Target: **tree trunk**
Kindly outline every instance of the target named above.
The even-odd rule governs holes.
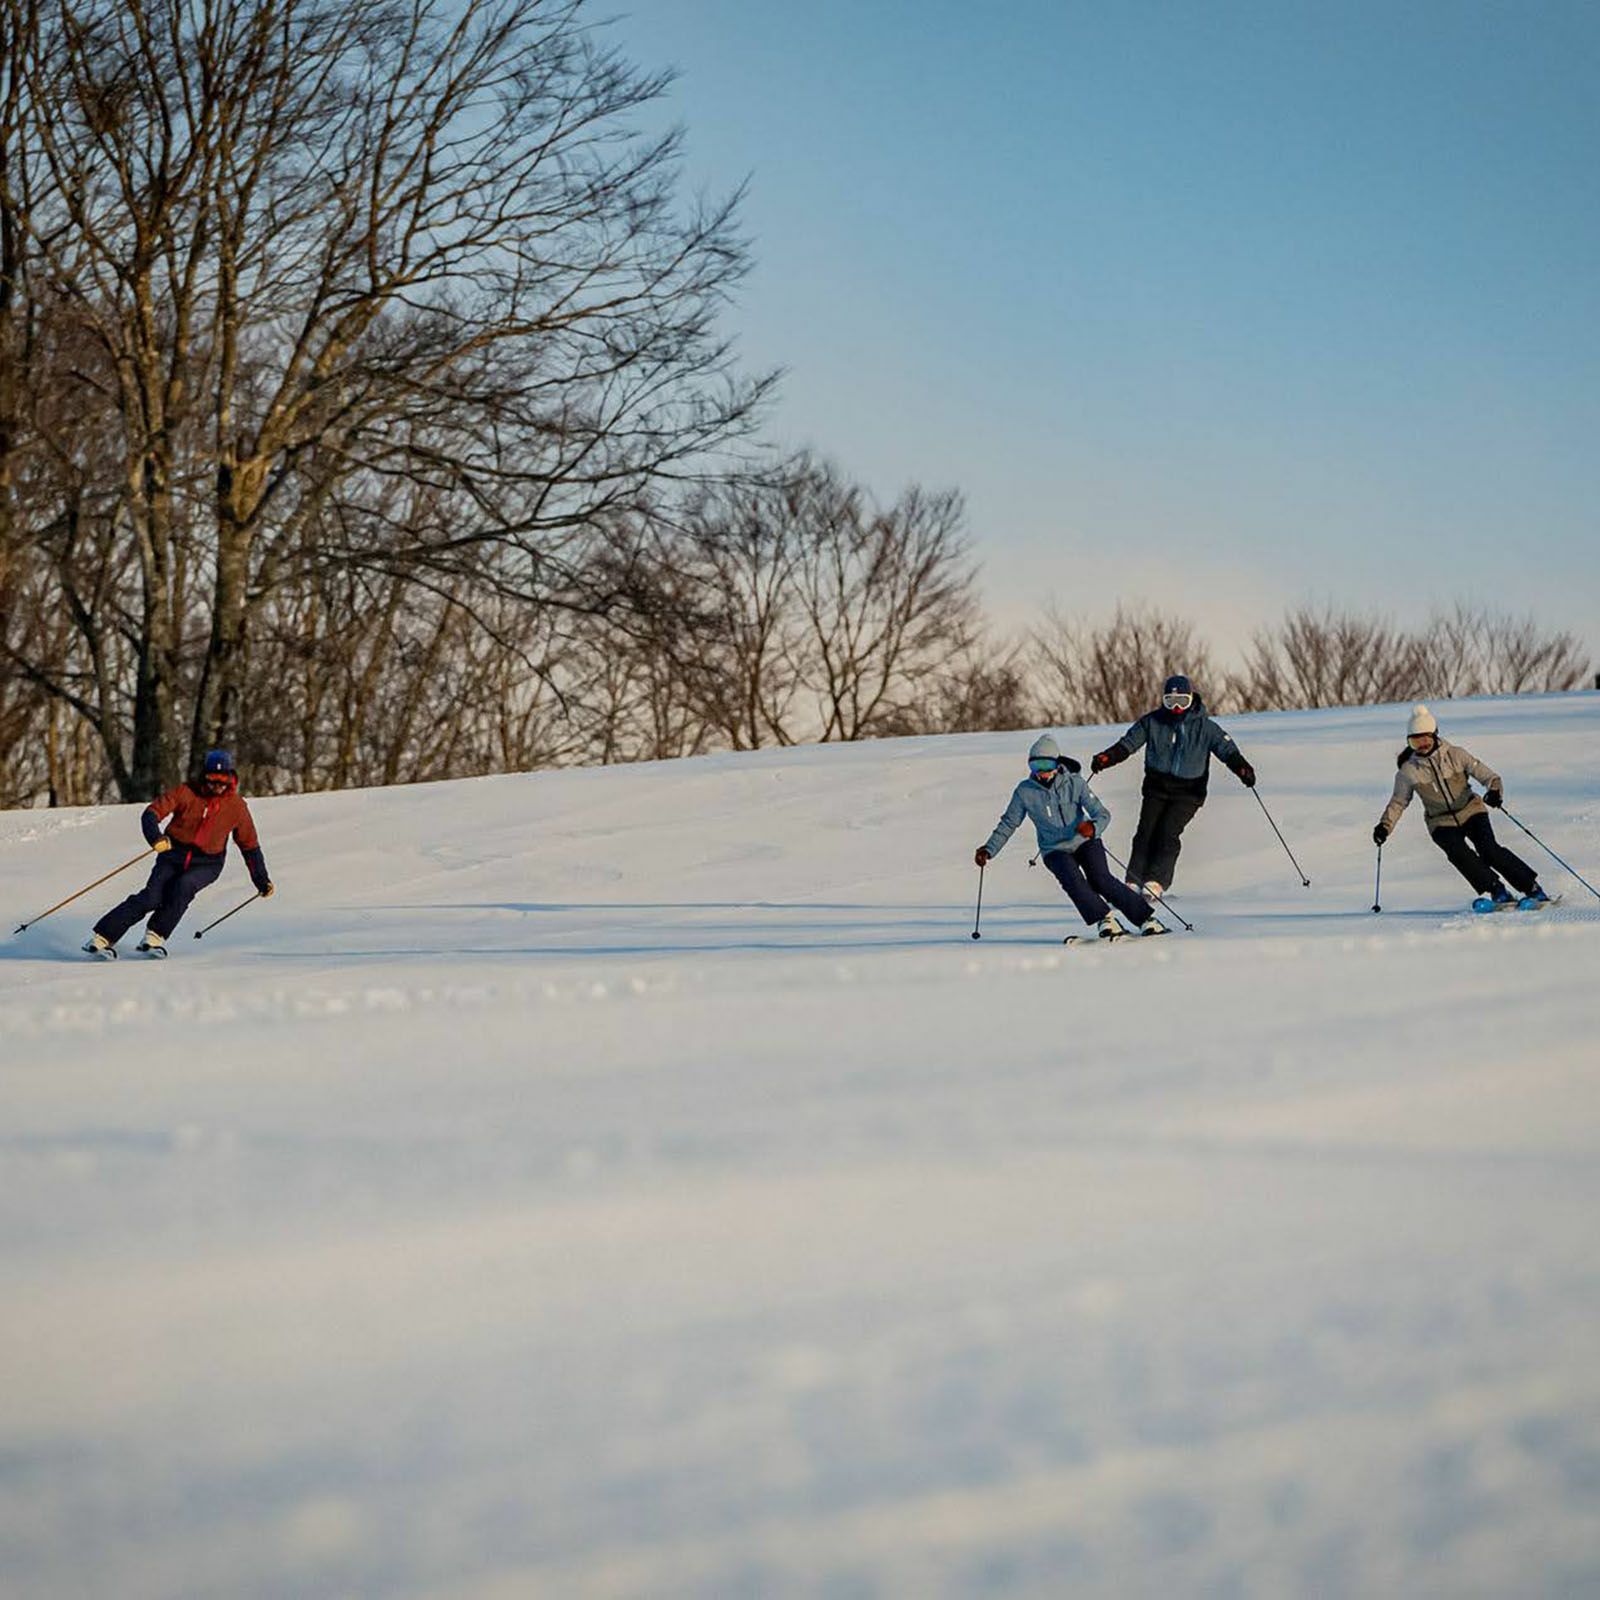
[[[139,525],[142,590],[142,623],[139,640],[132,751],[122,797],[126,801],[147,800],[175,784],[180,776],[174,727],[178,664],[178,629],[175,614],[170,492],[163,463],[153,453],[135,468],[140,480],[130,496]]]
[[[205,750],[228,742],[239,721],[247,667],[247,628],[249,612],[249,561],[254,529],[252,511],[262,473],[260,462],[248,462],[236,469],[225,462],[218,472],[217,546],[210,635],[200,675],[191,734],[191,759],[198,760]]]

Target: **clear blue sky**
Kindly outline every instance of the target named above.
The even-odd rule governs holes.
[[[1407,620],[1460,596],[1522,608],[1600,639],[1600,3],[1067,0],[637,0],[612,33],[637,64],[679,69],[668,112],[687,128],[691,181],[714,191],[751,177],[746,219],[759,265],[731,319],[750,363],[790,369],[773,428],[785,442],[812,444],[887,496],[912,479],[966,490],[992,610],[1021,621],[1049,597],[1075,612],[1145,597],[1197,617],[1218,641],[1300,598],[1385,607]]]

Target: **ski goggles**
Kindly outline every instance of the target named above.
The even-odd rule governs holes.
[[[1038,758],[1030,758],[1028,763],[1031,774],[1042,776],[1054,772],[1061,764],[1060,758],[1042,757]]]
[[[1436,733],[1430,732],[1410,734],[1407,737],[1407,743],[1416,748],[1421,748],[1426,744],[1436,740]]]
[[[1169,692],[1162,695],[1162,704],[1164,708],[1170,710],[1186,711],[1192,706],[1194,695],[1190,692]]]

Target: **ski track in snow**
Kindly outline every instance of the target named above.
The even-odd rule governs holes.
[[[1506,819],[1495,831],[1567,899],[1557,911],[1479,918],[1412,807],[1384,853],[1383,914],[1373,916],[1371,827],[1389,791],[1403,707],[1233,719],[1268,804],[1314,884],[1304,890],[1257,807],[1221,768],[1186,842],[1173,902],[1201,931],[1152,943],[1060,945],[1077,919],[1020,834],[987,872],[982,941],[972,942],[973,851],[1005,804],[1031,734],[905,740],[255,803],[279,895],[159,963],[87,964],[74,954],[88,921],[136,884],[138,868],[0,948],[0,1266],[0,1594],[152,1596],[1564,1596],[1600,1593],[1599,906]],[[1600,862],[1600,694],[1449,704],[1442,727],[1504,773],[1511,809],[1594,882]],[[137,808],[0,815],[0,908],[16,923],[130,853]],[[1122,856],[1138,810],[1137,759],[1097,780]],[[249,893],[235,857],[199,921]],[[1081,759],[1120,730],[1068,730]]]

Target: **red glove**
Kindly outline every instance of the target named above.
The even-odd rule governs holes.
[[[1095,834],[1095,825],[1092,820],[1086,819],[1077,824],[1076,832],[1085,839],[1092,839]]]
[[[975,852],[974,860],[976,865],[981,868],[985,866],[991,858],[990,853],[986,847],[980,846]]]

